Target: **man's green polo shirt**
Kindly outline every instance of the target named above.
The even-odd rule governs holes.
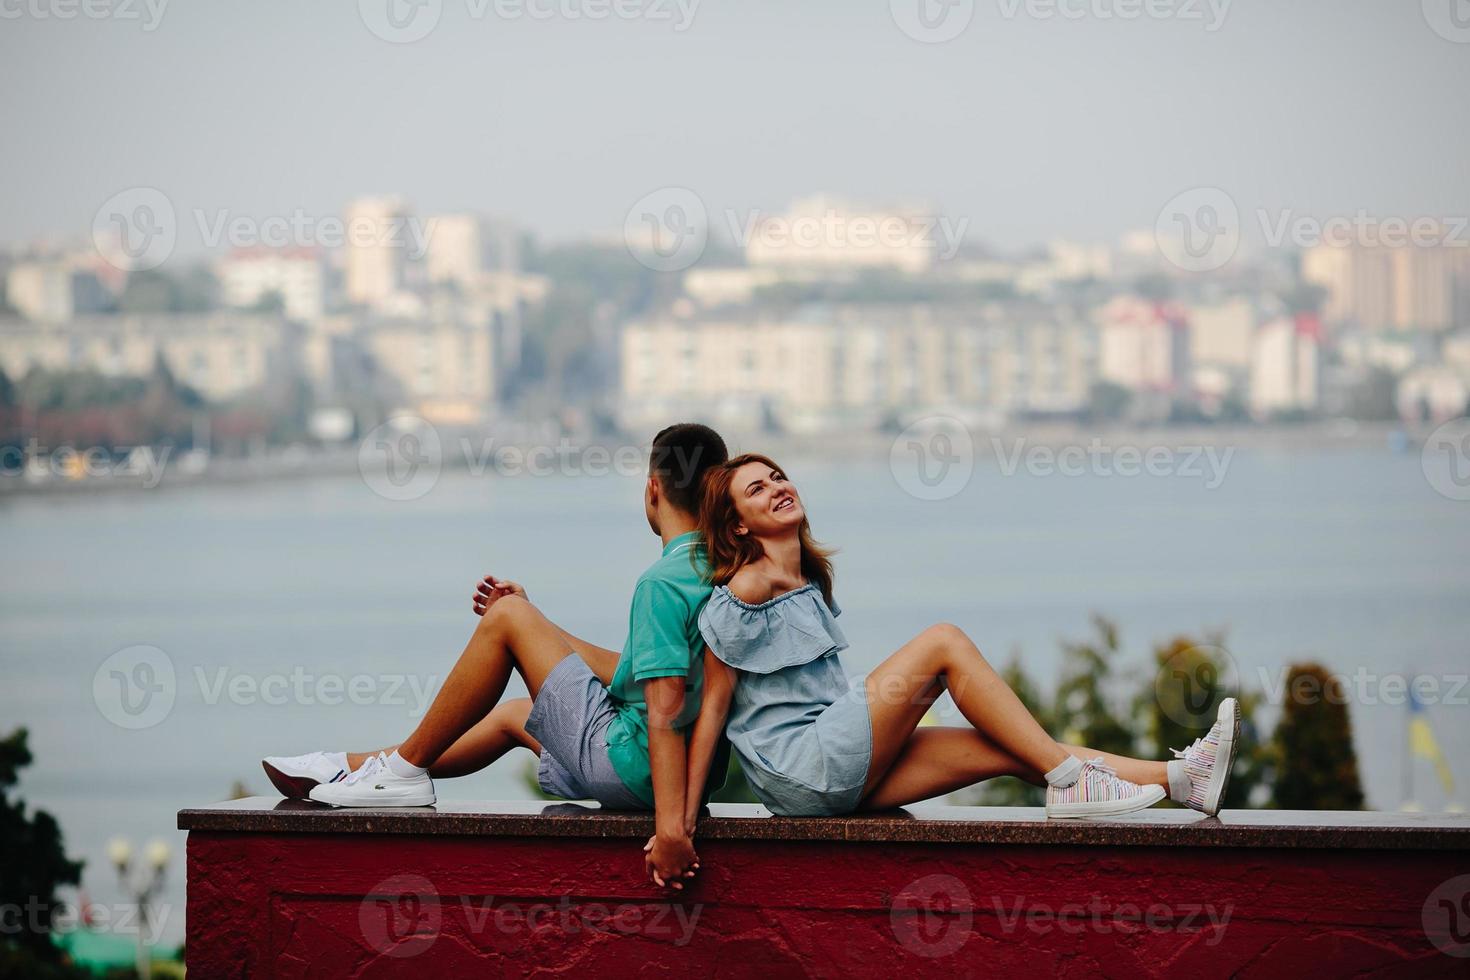
[[[651,808],[654,804],[647,731],[648,717],[642,684],[652,678],[685,677],[684,705],[674,727],[685,732],[699,715],[703,682],[703,642],[698,625],[699,614],[713,591],[708,581],[708,567],[697,532],[690,532],[668,541],[660,558],[638,579],[631,606],[628,637],[609,689],[617,715],[607,729],[610,762],[623,782]]]

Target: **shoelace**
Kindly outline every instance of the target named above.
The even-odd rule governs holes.
[[[361,767],[344,778],[342,782],[349,785],[364,779],[374,777],[387,766],[387,759],[383,752],[368,758]]]
[[[1202,737],[1197,739],[1187,748],[1182,750],[1171,748],[1170,750],[1173,754],[1175,758],[1182,759],[1187,758],[1190,754],[1198,751],[1205,739]]]

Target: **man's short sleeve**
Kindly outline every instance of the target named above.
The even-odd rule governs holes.
[[[691,653],[687,634],[689,610],[683,595],[671,584],[654,579],[641,582],[635,590],[630,619],[630,633],[626,654],[629,658],[632,680],[640,682],[659,677],[688,676],[691,668]]]

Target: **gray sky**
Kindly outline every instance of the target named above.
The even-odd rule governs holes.
[[[1104,241],[1131,227],[1151,227],[1162,204],[1184,189],[1208,184],[1226,189],[1245,210],[1261,207],[1313,214],[1463,215],[1470,211],[1469,44],[1440,37],[1418,0],[1235,0],[1215,32],[1204,0],[1156,0],[1197,11],[1201,20],[1032,17],[1022,0],[976,0],[969,27],[946,44],[919,43],[900,30],[886,0],[702,0],[682,33],[671,20],[505,19],[473,0],[445,0],[436,29],[417,43],[392,44],[372,34],[358,10],[387,0],[172,1],[151,33],[142,26],[152,15],[136,0],[138,20],[36,17],[74,0],[0,0],[0,128],[0,241],[19,242],[44,234],[84,234],[99,204],[123,188],[144,184],[162,189],[182,213],[196,208],[262,218],[297,210],[328,215],[358,193],[402,191],[421,212],[467,208],[510,214],[550,239],[588,232],[617,233],[632,202],[663,185],[696,189],[711,209],[780,208],[794,196],[822,189],[876,200],[921,199],[969,221],[970,235],[1008,248],[1066,236]],[[1084,10],[1111,10],[1118,0],[1062,0]]]

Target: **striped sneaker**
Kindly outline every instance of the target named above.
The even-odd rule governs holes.
[[[1085,761],[1079,779],[1069,787],[1048,787],[1045,810],[1048,818],[1072,818],[1120,816],[1149,807],[1163,799],[1166,794],[1163,788],[1157,785],[1141,786],[1119,778],[1114,770],[1104,764],[1101,758]]]
[[[1226,790],[1239,738],[1240,714],[1236,698],[1225,698],[1219,706],[1217,720],[1208,733],[1184,750],[1171,749],[1175,757],[1183,760],[1186,773],[1190,781],[1190,792],[1184,804],[1210,816],[1218,813]]]

